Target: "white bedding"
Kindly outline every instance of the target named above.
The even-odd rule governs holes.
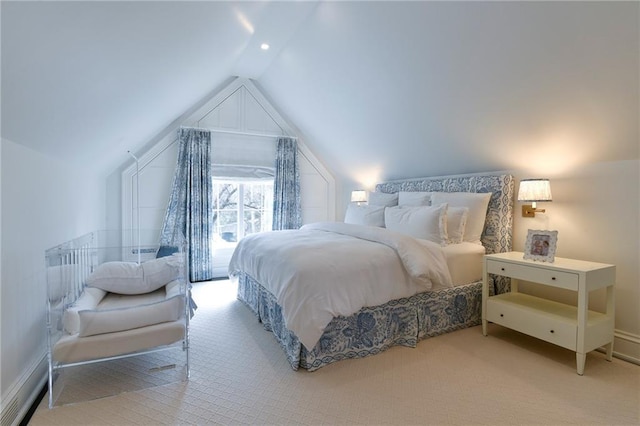
[[[351,315],[366,306],[376,306],[398,298],[410,296],[422,291],[451,286],[452,282],[443,249],[436,243],[418,240],[381,228],[333,222],[305,225],[299,230],[270,232],[250,235],[241,240],[232,257],[229,268],[230,277],[242,271],[258,281],[273,294],[281,307],[286,326],[293,332],[307,349],[312,349],[333,317]]]
[[[466,242],[448,245],[443,248],[446,260],[452,278],[453,286],[464,285],[482,280],[482,263],[483,257],[486,251],[484,246],[474,243]]]

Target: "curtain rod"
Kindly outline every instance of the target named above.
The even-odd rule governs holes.
[[[285,137],[293,139],[299,139],[295,136],[266,134],[247,132],[236,131],[230,130],[222,130],[214,129],[202,128],[187,126],[180,126],[180,128],[201,130],[208,131],[216,133],[220,133],[233,134],[248,136],[265,137]]]

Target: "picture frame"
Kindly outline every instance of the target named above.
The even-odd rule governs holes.
[[[553,263],[555,259],[555,255],[557,244],[557,239],[558,231],[540,230],[533,230],[529,229],[525,243],[524,254],[524,259]]]

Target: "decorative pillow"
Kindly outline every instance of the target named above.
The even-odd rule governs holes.
[[[156,253],[156,258],[160,258],[172,255],[173,254],[179,252],[179,248],[175,246],[170,246],[162,245],[162,247],[161,245]]]
[[[398,193],[393,193],[391,194],[379,192],[369,192],[368,203],[371,206],[379,206],[392,207],[398,205]]]
[[[466,241],[481,244],[480,239],[485,225],[486,215],[491,193],[444,192],[434,192],[431,198],[432,204],[437,205],[443,203],[448,203],[450,207],[467,207],[469,211],[465,230],[464,232],[463,241]]]
[[[432,192],[410,192],[400,191],[398,199],[398,206],[427,206],[431,205],[431,196]]]
[[[463,240],[469,209],[466,207],[448,207],[447,212],[447,228],[448,244],[458,244],[463,242]]]
[[[123,294],[142,294],[151,292],[156,290],[170,282],[179,278],[182,256],[173,255],[157,259],[150,260],[139,265],[137,263],[117,261],[104,263],[98,266],[94,272],[87,279],[87,286],[101,289],[108,292]]]
[[[345,216],[344,222],[346,223],[370,226],[385,227],[384,216],[384,206],[377,206],[349,204]]]
[[[78,312],[80,323],[78,337],[84,337],[99,334],[123,331],[176,320],[179,319],[185,308],[184,299],[180,294],[160,301],[143,305],[121,308],[101,310],[97,309],[93,310],[82,310]]]
[[[419,239],[424,239],[432,241],[445,246],[447,241],[446,228],[446,220],[447,204],[442,204],[437,206],[401,207],[389,207],[385,208],[385,224],[387,229],[407,235]]]

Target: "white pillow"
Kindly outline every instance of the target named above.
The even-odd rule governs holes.
[[[400,191],[398,199],[398,206],[427,206],[431,205],[431,192],[410,192]]]
[[[438,205],[442,203],[447,203],[451,207],[467,207],[469,210],[466,227],[464,232],[463,241],[466,241],[481,244],[480,239],[484,228],[488,204],[491,196],[491,193],[444,192],[433,192],[432,197],[432,205]]]
[[[463,240],[469,209],[466,207],[448,207],[447,212],[447,230],[448,244],[458,244],[463,242]]]
[[[82,310],[90,310],[95,309],[107,293],[103,290],[96,288],[86,287],[82,295],[78,298],[74,304],[64,311],[63,318],[63,325],[65,330],[70,334],[75,334],[79,332],[80,324],[80,320],[78,312]]]
[[[123,294],[142,294],[151,292],[156,290],[170,282],[179,278],[182,259],[181,255],[174,255],[156,259],[150,260],[139,265],[137,263],[117,261],[104,263],[98,266],[94,272],[87,279],[87,286],[101,289],[108,292]]]
[[[349,204],[345,216],[344,222],[346,223],[370,226],[385,227],[384,216],[384,206],[377,206]]]
[[[424,239],[432,241],[445,246],[447,241],[446,228],[446,218],[447,204],[443,204],[436,206],[402,207],[389,207],[385,208],[385,224],[387,229],[407,235],[419,239]]]
[[[184,311],[184,297],[179,295],[155,303],[125,308],[121,308],[105,310],[83,310],[78,312],[80,323],[78,337],[84,337],[94,335],[128,330],[165,322],[176,321]]]
[[[368,203],[371,206],[383,206],[392,207],[398,205],[398,193],[391,193],[393,194],[378,192],[369,192]]]

